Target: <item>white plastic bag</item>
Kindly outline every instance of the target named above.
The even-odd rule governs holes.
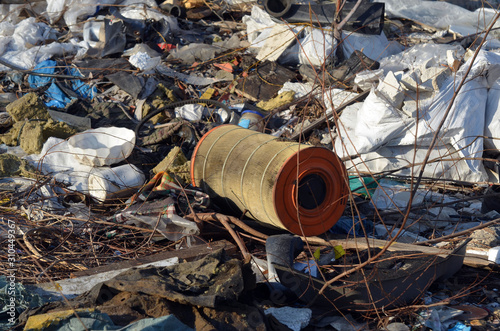
[[[309,28],[305,30],[305,36],[300,42],[299,63],[304,64],[309,64],[315,66],[319,66],[323,65],[326,59],[331,56],[335,49],[337,43],[332,34],[320,29]]]
[[[363,51],[364,54],[371,59],[380,62],[381,59],[401,52],[404,48],[396,41],[390,41],[389,42],[383,31],[380,35],[370,35],[351,32],[342,32],[342,47],[345,57],[348,59],[355,50]]]

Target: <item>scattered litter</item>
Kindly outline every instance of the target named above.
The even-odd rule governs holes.
[[[322,328],[336,330],[459,330],[500,328],[498,274],[500,238],[500,156],[498,122],[500,80],[499,1],[352,1],[332,3],[307,3],[284,0],[241,1],[77,0],[6,0],[0,6],[0,236],[2,244],[3,329],[178,329],[249,330]]]

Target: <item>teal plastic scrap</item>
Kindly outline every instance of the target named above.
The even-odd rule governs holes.
[[[374,178],[370,177],[349,176],[349,185],[352,193],[359,194],[365,197],[369,197],[373,195],[378,185]],[[368,191],[366,189],[367,187]]]
[[[41,297],[36,294],[33,294],[25,288],[22,284],[15,282],[15,278],[9,278],[2,275],[0,278],[0,328],[2,330],[11,328],[18,317],[24,310],[41,306],[44,302]]]
[[[78,319],[74,314],[70,314],[67,318],[61,319],[56,318],[53,323],[48,326],[44,325],[43,330],[46,331],[70,331],[88,329],[86,330],[101,331],[111,331],[115,330],[126,331],[161,331],[165,330],[174,331],[195,331],[183,323],[173,315],[168,315],[156,318],[145,318],[130,324],[124,327],[115,325],[108,315],[95,311],[92,312],[78,312]],[[24,331],[30,331],[39,330],[34,323],[32,328],[28,324]]]

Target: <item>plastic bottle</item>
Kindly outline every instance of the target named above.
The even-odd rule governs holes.
[[[264,128],[264,122],[263,117],[264,117],[260,112],[252,110],[247,110],[243,111],[240,119],[238,123],[238,125],[244,128],[256,131],[262,132]]]

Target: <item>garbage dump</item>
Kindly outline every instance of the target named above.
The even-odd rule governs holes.
[[[7,0],[0,3],[0,268],[1,330],[206,330],[494,330],[500,328],[499,272],[500,254],[500,4],[498,0],[379,1],[221,0]]]

